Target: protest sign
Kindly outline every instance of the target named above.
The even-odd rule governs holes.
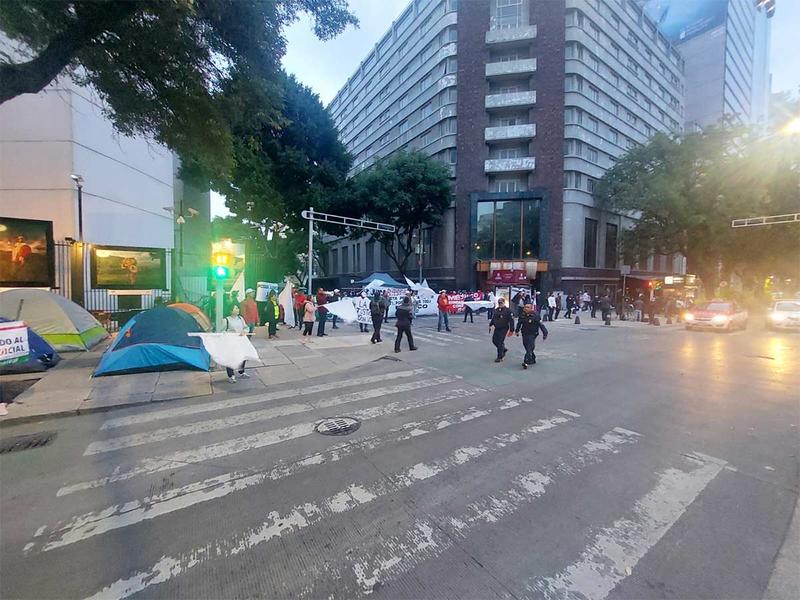
[[[28,362],[30,351],[28,336],[28,326],[23,322],[19,321],[0,323],[0,365],[5,365]]]

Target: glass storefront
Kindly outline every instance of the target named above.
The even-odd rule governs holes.
[[[478,260],[503,259],[528,259],[540,257],[540,206],[538,200],[505,200],[501,201],[478,201],[477,206],[477,216],[473,228],[474,251]]]

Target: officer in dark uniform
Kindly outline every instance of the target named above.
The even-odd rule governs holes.
[[[516,329],[516,335],[519,336],[522,332],[522,340],[526,353],[522,364],[523,369],[527,369],[529,364],[536,364],[536,358],[534,353],[536,336],[537,337],[540,329],[543,335],[543,340],[546,340],[548,336],[548,331],[541,321],[539,314],[534,309],[532,303],[526,303],[523,309],[523,313],[519,320]]]
[[[492,341],[493,345],[497,348],[497,357],[494,362],[501,362],[507,352],[505,345],[505,338],[510,335],[514,328],[514,319],[511,310],[505,306],[505,299],[501,297],[498,300],[498,305],[489,324],[490,332],[494,326]]]

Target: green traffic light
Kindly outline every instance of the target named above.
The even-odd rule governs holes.
[[[227,279],[229,274],[228,268],[224,266],[215,266],[213,272],[215,278],[220,279]]]

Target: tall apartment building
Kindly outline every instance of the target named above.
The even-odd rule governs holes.
[[[770,21],[775,12],[776,0],[698,0],[688,3],[683,0],[647,0],[644,4],[645,13],[658,23],[660,29],[677,47],[685,61],[686,90],[685,101],[685,122],[687,129],[702,128],[716,123],[725,116],[741,123],[766,126],[768,121],[768,108],[770,88],[769,67]]]
[[[593,197],[594,184],[619,156],[657,131],[681,130],[683,119],[683,62],[678,53],[634,0],[414,0],[329,105],[342,139],[355,157],[354,173],[400,148],[419,149],[453,167],[455,200],[441,228],[423,235],[425,277],[447,288],[485,287],[509,271],[542,289],[615,288],[619,280],[618,239],[627,218],[597,209]],[[341,242],[331,254],[328,273],[348,276],[391,267],[376,247]],[[650,268],[673,271],[664,259]]]

